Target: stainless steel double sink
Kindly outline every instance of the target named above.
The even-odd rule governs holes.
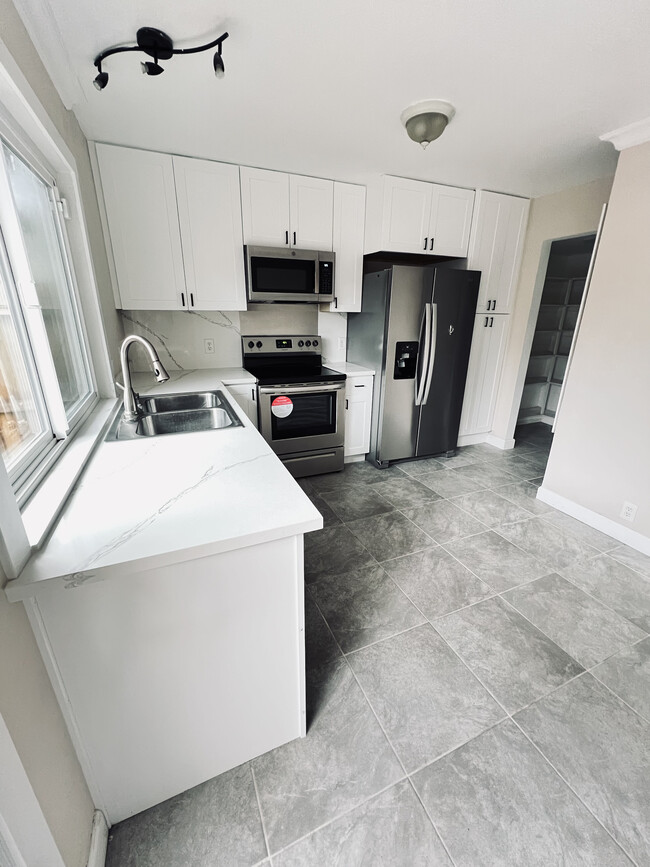
[[[138,409],[138,417],[133,421],[126,421],[121,414],[115,419],[107,435],[105,440],[130,440],[142,437],[213,430],[242,426],[242,423],[221,390],[158,395],[149,397],[139,397],[136,402]]]

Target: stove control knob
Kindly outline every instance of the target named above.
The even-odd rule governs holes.
[[[298,347],[303,347],[304,345],[304,341],[300,340],[298,342]]]
[[[260,342],[259,339],[256,343],[257,348],[262,348],[263,344],[261,340]]]
[[[252,349],[254,346],[255,345],[253,341],[249,341],[247,345],[249,346],[247,347]]]
[[[308,347],[311,346],[311,341],[309,340],[307,340],[305,345]]]
[[[314,347],[318,346],[318,341],[316,340],[313,341],[313,345]]]

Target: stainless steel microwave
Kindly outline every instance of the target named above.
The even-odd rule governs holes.
[[[249,302],[330,302],[334,300],[334,286],[335,254],[331,252],[314,251],[297,249],[245,246],[247,296]]]

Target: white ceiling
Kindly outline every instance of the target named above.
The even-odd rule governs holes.
[[[89,139],[354,181],[382,172],[466,186],[537,196],[614,173],[615,148],[597,139],[601,134],[650,116],[650,0],[326,0],[184,0],[14,0],[65,102],[71,105]],[[102,93],[93,89],[93,57],[105,47],[134,41],[136,29],[146,24],[167,31],[178,47],[188,47],[229,31],[223,50],[227,76],[218,82],[212,74],[212,52],[172,59],[158,78],[139,74],[139,54],[114,56],[105,63],[111,81]],[[443,136],[425,151],[409,140],[398,118],[408,103],[427,98],[448,99],[458,112]]]

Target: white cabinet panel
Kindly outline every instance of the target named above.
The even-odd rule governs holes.
[[[202,310],[246,310],[239,174],[238,166],[174,156],[173,160],[187,292],[190,307]]]
[[[387,176],[384,180],[381,239],[381,249],[390,251],[459,257],[466,257],[468,247],[475,191],[424,182]]]
[[[459,434],[463,436],[489,432],[491,430],[501,370],[506,347],[510,317],[506,315],[490,315],[480,314],[475,317],[475,322]]]
[[[436,255],[463,257],[467,256],[475,194],[473,190],[462,189],[437,185],[433,184],[429,236],[433,241],[433,245],[429,244],[429,251]]]
[[[302,249],[332,251],[333,192],[334,186],[333,181],[302,176],[291,175],[289,179],[291,232],[290,237],[290,246]]]
[[[265,246],[283,246],[289,244],[290,215],[289,208],[289,176],[285,173],[251,168],[242,166],[240,172],[244,242],[247,244]]]
[[[346,411],[344,456],[365,454],[369,451],[372,402],[373,376],[369,375],[355,376],[348,375],[346,382]]]
[[[257,429],[258,425],[257,386],[254,384],[250,385],[239,385],[227,386],[228,391],[238,405],[243,409],[254,424]]]
[[[101,144],[97,144],[96,149],[119,294],[122,309],[178,309],[181,305],[181,295],[186,293],[172,161],[169,155]]]
[[[468,267],[482,272],[477,308],[478,312],[510,313],[513,309],[529,208],[529,200],[518,197],[479,190],[476,199],[468,257]]]
[[[364,186],[334,182],[333,249],[336,255],[335,286],[335,301],[323,309],[339,312],[360,312],[362,295],[364,238],[366,190]]]
[[[432,184],[395,177],[385,177],[382,222],[382,249],[389,251],[420,253],[427,251],[429,243],[429,224],[431,208]]]

